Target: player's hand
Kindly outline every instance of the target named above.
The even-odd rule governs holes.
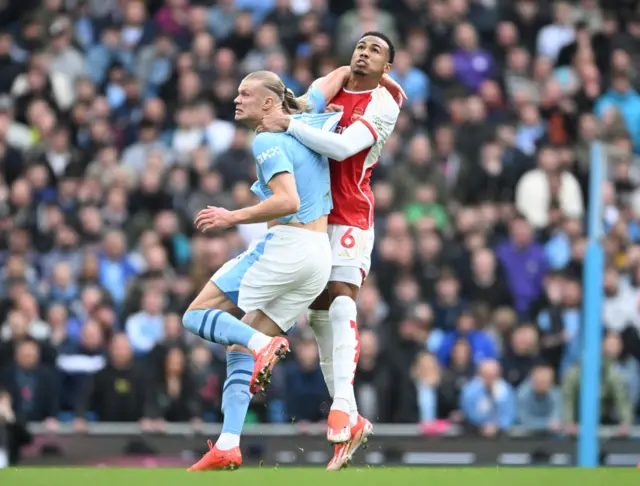
[[[219,228],[227,228],[236,224],[235,218],[232,212],[223,208],[208,206],[208,207],[200,211],[197,215],[194,223],[199,231],[205,232],[212,229]]]
[[[340,105],[334,104],[331,104],[327,105],[324,111],[324,113],[329,113],[342,112],[344,111],[344,107]]]
[[[271,113],[264,116],[261,122],[258,126],[256,130],[257,133],[268,132],[286,132],[289,127],[290,117],[284,113],[276,110]]]
[[[401,86],[394,80],[389,76],[385,74],[381,80],[381,85],[389,91],[396,101],[399,107],[402,107],[403,102],[408,99],[407,95]]]

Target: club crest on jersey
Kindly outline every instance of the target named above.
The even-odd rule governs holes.
[[[358,120],[358,119],[364,115],[364,111],[362,108],[358,107],[356,107],[355,109],[354,107],[351,117],[351,122],[353,123]]]

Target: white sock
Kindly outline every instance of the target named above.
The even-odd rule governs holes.
[[[320,366],[329,394],[333,398],[335,393],[333,367],[333,331],[329,317],[329,311],[325,310],[308,310],[308,319],[310,327],[314,331],[319,350],[319,356]]]
[[[349,408],[350,426],[356,426],[359,414],[356,401],[354,388],[352,385],[352,391],[349,403]]]
[[[229,450],[239,446],[240,440],[240,436],[235,434],[227,433],[221,433],[216,443],[216,447],[221,450]]]
[[[329,314],[333,331],[334,340],[333,359],[334,364],[333,369],[335,386],[334,401],[331,409],[349,413],[353,410],[357,413],[353,388],[353,381],[355,374],[357,361],[358,347],[357,327],[356,323],[357,309],[354,300],[345,296],[337,296],[330,307]]]
[[[272,338],[260,332],[256,332],[250,339],[248,343],[248,348],[252,351],[257,353],[270,343]]]

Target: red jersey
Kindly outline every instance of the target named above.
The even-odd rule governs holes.
[[[375,140],[372,146],[342,161],[330,160],[331,189],[334,205],[328,219],[329,224],[352,226],[367,230],[373,226],[374,197],[370,187],[371,172],[377,163],[384,144],[392,133],[399,114],[399,108],[392,96],[385,88],[379,86],[374,90],[362,92],[351,92],[343,89],[330,103],[344,106],[344,113],[335,132],[340,133],[355,122],[361,122],[370,130]]]

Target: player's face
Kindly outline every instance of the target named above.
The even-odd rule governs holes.
[[[236,107],[234,120],[247,123],[256,123],[260,121],[264,113],[263,109],[265,105],[265,87],[264,89],[258,80],[246,80],[241,83],[238,89],[238,95],[234,101]]]
[[[389,57],[389,45],[383,40],[374,36],[368,36],[361,39],[356,46],[351,59],[350,68],[353,73],[362,76],[380,77],[391,69],[391,65],[388,61]]]

